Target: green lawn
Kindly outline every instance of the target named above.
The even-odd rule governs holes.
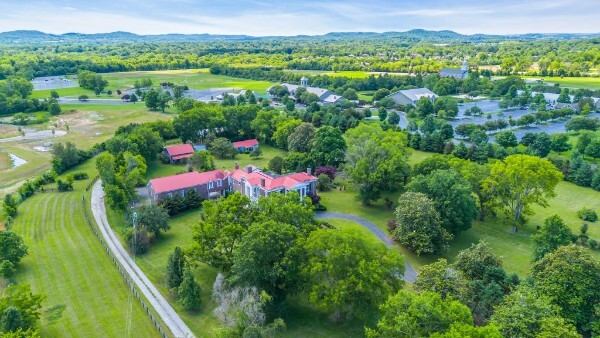
[[[262,168],[266,168],[270,160],[276,156],[285,157],[288,152],[266,145],[261,145],[260,147],[264,154],[259,158],[251,158],[248,154],[238,153],[234,159],[223,159],[215,158],[215,164],[217,169],[230,170],[230,171],[234,169],[236,162],[242,168],[247,165],[253,165]],[[186,165],[164,164],[160,160],[156,160],[148,164],[147,173],[146,177],[149,179],[173,175],[182,173],[186,171]]]
[[[576,211],[585,206],[600,212],[600,193],[588,188],[583,188],[567,182],[560,182],[556,189],[557,197],[549,201],[548,208],[534,207],[535,214],[529,217],[528,224],[517,233],[513,233],[508,225],[503,224],[497,219],[488,219],[484,222],[474,222],[471,229],[458,235],[451,243],[450,250],[443,256],[452,262],[458,252],[482,239],[488,242],[495,252],[504,259],[504,267],[510,272],[514,272],[523,277],[528,274],[532,254],[530,236],[535,233],[536,225],[541,225],[545,218],[556,213],[564,219],[574,232],[578,233],[582,222],[576,216]],[[358,215],[371,221],[381,228],[387,231],[387,221],[393,217],[393,210],[386,209],[383,198],[387,197],[396,202],[401,192],[397,192],[383,195],[381,199],[370,206],[362,206],[355,198],[355,193],[348,189],[344,191],[335,190],[320,193],[322,203],[331,211]],[[434,262],[439,256],[428,255],[419,257],[401,246],[397,245],[408,261],[418,269],[422,265]],[[600,222],[590,224],[588,232],[591,238],[600,239]],[[428,153],[415,151],[409,161],[412,165],[432,155]],[[594,256],[600,259],[600,251],[587,250]]]
[[[114,99],[118,99],[116,92],[117,89],[124,90],[132,88],[135,81],[140,79],[151,78],[156,87],[162,82],[171,82],[180,85],[186,85],[190,88],[200,90],[212,88],[233,88],[253,90],[259,93],[264,94],[267,88],[274,84],[267,81],[258,81],[219,75],[212,75],[207,67],[202,69],[173,70],[161,71],[116,72],[101,74],[110,83],[105,90],[113,90],[113,95],[109,97],[106,93],[96,96],[93,91],[77,87],[56,89],[56,92],[62,97],[66,97],[75,98],[81,95],[87,95],[91,98]],[[51,90],[33,91],[32,98],[49,98]]]
[[[0,144],[0,148],[6,153],[0,153],[1,154],[11,153],[28,161],[27,163],[20,166],[19,167],[0,169],[0,189],[10,186],[27,178],[33,177],[50,168],[49,158],[47,154],[42,154],[32,150],[28,147],[11,143],[6,144]]]
[[[345,77],[357,79],[362,79],[367,78],[372,75],[376,76],[376,77],[382,74],[395,75],[409,75],[405,73],[383,72],[378,72],[356,71],[339,71],[335,72],[331,71],[307,70],[286,70],[286,72],[290,72],[299,74],[316,76],[314,75],[326,75],[330,77]]]
[[[192,236],[192,227],[198,220],[200,212],[195,210],[174,217],[170,220],[171,230],[163,234],[153,245],[148,253],[136,257],[136,262],[144,272],[171,304],[194,333],[199,337],[213,337],[212,329],[218,328],[221,324],[213,313],[215,305],[211,300],[211,289],[218,271],[202,263],[198,264],[194,269],[195,276],[203,291],[202,308],[199,312],[191,312],[183,310],[177,303],[177,295],[168,289],[164,275],[168,257],[175,247],[189,248],[193,241]],[[303,296],[293,296],[288,301],[290,306],[288,315],[284,317],[288,330],[280,336],[285,337],[297,338],[306,337],[362,337],[364,332],[361,324],[352,322],[341,324],[336,324],[330,321],[327,315],[311,307]],[[122,237],[127,228],[124,216],[119,213],[109,211],[108,216],[110,224]],[[337,220],[333,220],[331,224],[336,224]],[[371,237],[370,233],[364,234]]]
[[[10,169],[12,166],[12,161],[7,152],[0,151],[0,171],[2,171]]]
[[[132,88],[135,81],[140,79],[149,78],[157,85],[161,82],[172,82],[181,85],[187,85],[189,88],[201,90],[211,88],[235,88],[252,90],[264,94],[267,88],[274,84],[267,81],[258,81],[211,74],[207,68],[202,69],[176,70],[165,71],[127,72],[103,74],[105,79],[109,81],[109,89],[114,88],[113,91]]]
[[[29,252],[20,265],[15,279],[20,283],[31,283],[34,292],[44,293],[48,297],[43,304],[41,323],[41,335],[45,337],[125,337],[129,326],[131,336],[158,337],[158,332],[137,301],[132,296],[130,304],[129,289],[100,243],[85,222],[81,199],[87,180],[75,183],[75,191],[62,193],[54,192],[37,193],[19,206],[19,213],[12,226],[13,230],[22,236],[29,248]],[[76,169],[87,171],[91,176],[95,175],[92,161]]]
[[[0,189],[6,188],[18,182],[38,175],[51,167],[50,161],[51,153],[35,151],[32,146],[39,146],[47,140],[54,143],[71,141],[80,149],[88,149],[98,143],[102,142],[111,137],[119,126],[131,123],[139,123],[173,118],[172,116],[158,112],[150,111],[142,104],[130,105],[94,105],[80,104],[78,105],[69,105],[69,109],[63,107],[64,111],[61,115],[53,118],[48,124],[29,126],[39,130],[49,129],[59,118],[68,124],[69,130],[66,135],[43,140],[19,140],[0,144]],[[15,168],[7,168],[1,163],[5,160],[2,155],[9,152],[29,161],[25,165]],[[60,130],[66,130],[63,126]]]
[[[592,89],[596,90],[600,89],[600,77],[546,77],[538,77],[523,77],[526,79],[539,79],[543,78],[545,82],[559,83],[561,87],[577,88]]]

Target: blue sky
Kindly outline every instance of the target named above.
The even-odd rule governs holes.
[[[600,32],[600,0],[569,1],[565,0],[491,0],[483,1],[461,0],[451,1],[357,0],[297,0],[291,1],[277,0],[161,0],[104,0],[0,0],[0,31],[31,29],[52,33],[80,32],[85,33],[128,31],[140,34],[191,33],[266,35],[312,35],[343,31],[369,31],[373,32],[402,31],[418,28],[437,30],[453,30],[463,34],[484,33],[492,34],[574,32]]]

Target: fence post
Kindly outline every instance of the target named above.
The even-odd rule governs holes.
[[[87,212],[85,200],[85,196],[82,196],[82,206],[84,211],[84,215],[87,223],[102,245],[122,276],[124,280],[134,294],[142,306],[146,311],[153,323],[163,338],[168,338],[160,324],[154,317],[149,308],[142,299],[137,291],[133,282],[128,276],[125,269],[121,266],[112,253],[109,248],[101,237],[99,231],[95,228],[90,220]],[[90,183],[86,188],[86,192],[92,187],[94,183],[98,180],[99,176],[96,176]]]

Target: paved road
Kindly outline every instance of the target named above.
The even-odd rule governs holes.
[[[0,143],[5,143],[13,141],[24,140],[46,139],[51,138],[63,136],[68,132],[61,130],[56,130],[54,135],[51,130],[41,130],[43,131],[26,132],[25,136],[20,136],[5,138],[0,139]]]
[[[344,214],[332,212],[316,212],[316,219],[343,219],[352,221],[357,223],[364,227],[371,232],[382,242],[388,246],[394,246],[394,242],[383,230],[378,227],[373,223],[363,218],[354,215]],[[416,280],[417,274],[413,267],[405,260],[405,264],[406,270],[402,280],[412,283]]]
[[[64,105],[74,104],[92,104],[90,105],[98,104],[125,105],[130,104],[134,104],[134,103],[116,98],[114,99],[89,99],[82,101],[77,98],[60,98],[56,101],[60,104],[66,104]],[[141,103],[142,105],[145,103]]]
[[[92,192],[91,205],[92,212],[95,220],[98,225],[103,236],[114,255],[125,269],[138,288],[144,295],[175,337],[195,337],[191,331],[167,301],[160,293],[141,270],[123,247],[116,235],[111,228],[106,217],[106,209],[104,201],[104,192],[100,180],[94,185]]]

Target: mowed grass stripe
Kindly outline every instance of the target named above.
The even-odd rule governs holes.
[[[41,331],[43,336],[62,337],[125,337],[129,306],[129,290],[116,268],[85,221],[81,199],[84,182],[77,182],[76,191],[64,193],[52,192],[37,193],[21,205],[12,229],[23,236],[31,252],[23,261],[16,277],[17,281],[31,283],[34,291],[48,295],[43,308]],[[132,325],[131,336],[157,337],[158,333],[137,301],[133,298]],[[60,319],[52,320],[46,310],[57,306],[65,306]]]

